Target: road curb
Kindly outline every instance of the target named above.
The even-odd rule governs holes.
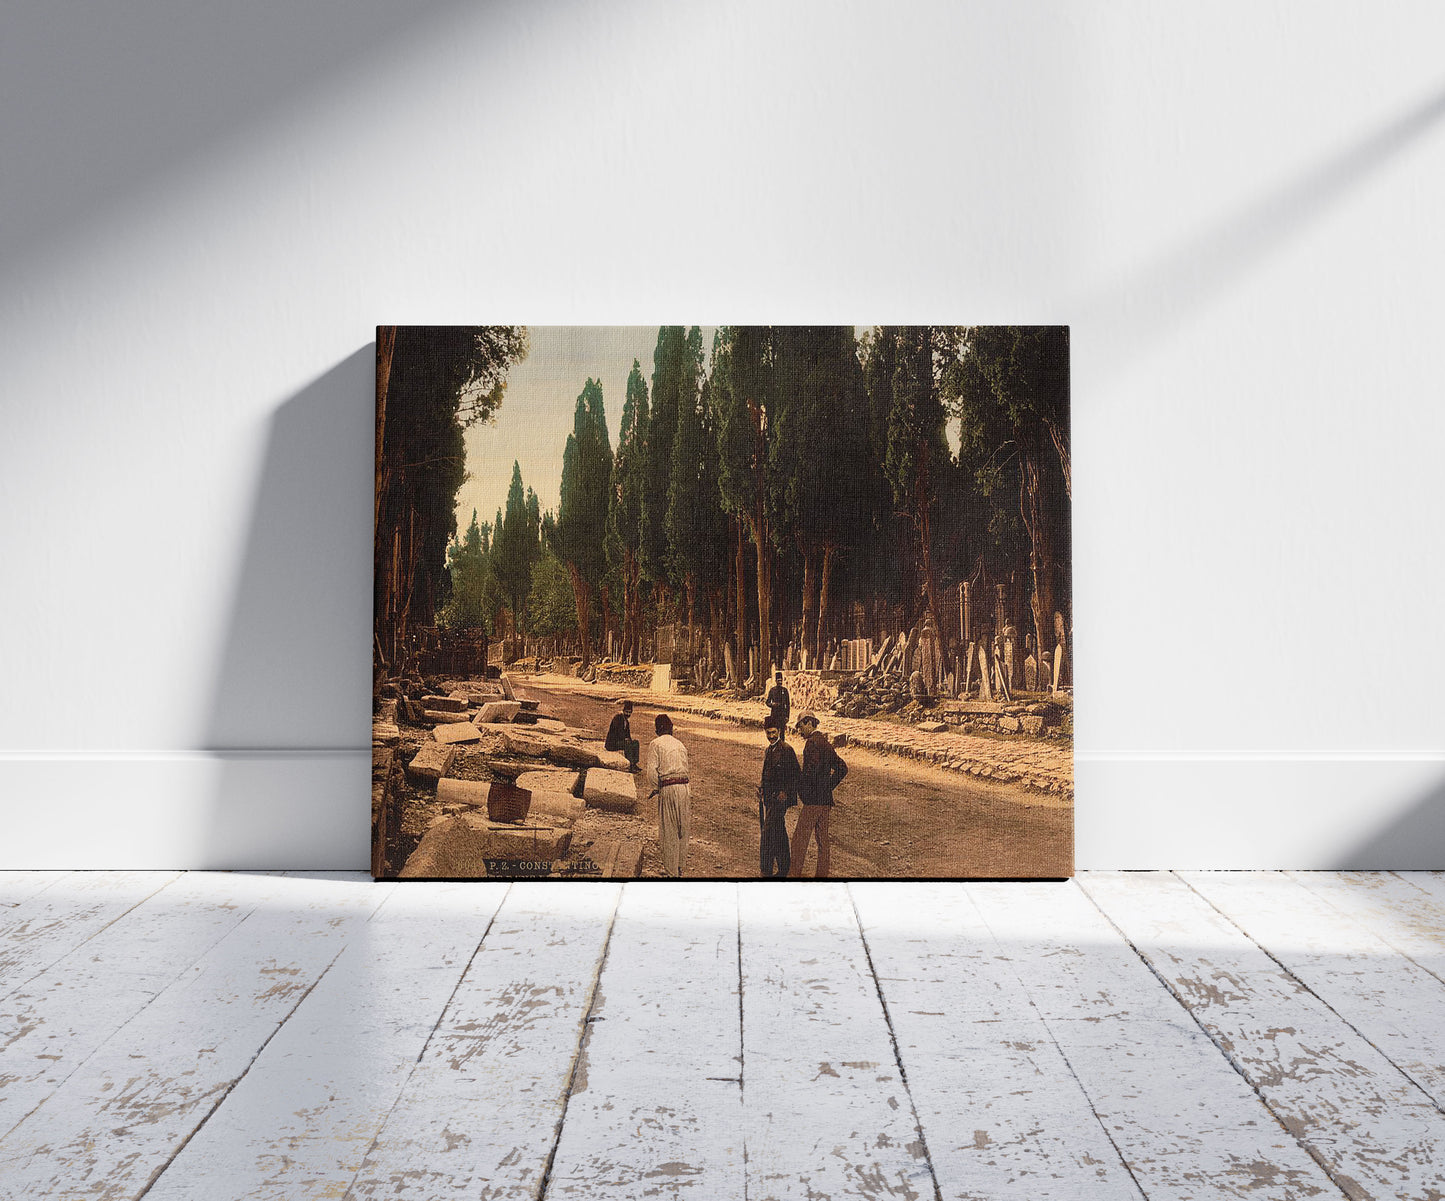
[[[933,749],[894,741],[858,727],[856,719],[830,716],[829,725],[832,732],[845,734],[849,745],[907,758],[975,779],[1017,785],[1040,794],[1073,802],[1074,790],[1072,778],[1066,782],[1051,774],[1039,775],[1000,766],[973,753],[954,742]],[[586,683],[573,677],[544,675],[515,677],[542,688],[561,687],[601,699],[619,700],[628,699],[654,709],[722,720],[741,727],[762,729],[765,716],[731,711],[722,706],[748,702],[721,702],[654,692],[622,684]],[[928,737],[957,738],[965,736],[948,734]]]

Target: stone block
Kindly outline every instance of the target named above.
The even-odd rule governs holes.
[[[530,871],[533,865],[546,865],[565,858],[572,838],[571,823],[557,819],[528,819],[521,823],[493,823],[488,820],[484,811],[474,810],[435,822],[426,832],[399,874],[403,878],[482,878],[489,874],[488,861],[509,861]],[[504,863],[499,874],[508,875]]]
[[[608,751],[603,748],[592,752],[596,762],[596,766],[601,768],[630,774],[630,764],[625,754],[619,751]]]
[[[407,766],[407,773],[415,778],[435,781],[445,775],[452,765],[458,753],[455,746],[447,745],[434,741],[429,741],[422,744],[417,754]]]
[[[533,728],[543,733],[564,734],[568,733],[568,728],[565,723],[558,719],[543,717],[537,717],[533,724]]]
[[[510,753],[535,758],[543,758],[547,756],[549,748],[548,737],[522,732],[518,729],[511,727],[503,727],[500,732],[504,744]]]
[[[516,779],[516,786],[535,792],[563,792],[569,794],[575,794],[580,778],[580,772],[573,770],[535,770],[522,773]]]
[[[1016,717],[1005,715],[998,718],[998,727],[1000,731],[1008,733],[1016,733],[1021,729],[1020,720]]]
[[[583,797],[588,808],[594,808],[616,813],[633,814],[637,807],[637,791],[634,777],[630,773],[599,768],[593,768],[587,772],[583,788]]]
[[[437,797],[439,802],[450,804],[460,804],[483,810],[486,809],[490,786],[488,782],[442,778],[437,781]]]
[[[427,709],[422,712],[419,724],[436,726],[436,725],[456,723],[464,720],[468,720],[467,715],[463,712]]]
[[[469,721],[463,721],[437,725],[432,732],[433,739],[439,743],[451,744],[480,741],[480,733],[476,726]]]
[[[1044,717],[1037,715],[1025,715],[1018,719],[1024,733],[1033,736],[1039,736],[1044,728]]]
[[[394,723],[376,722],[373,726],[373,745],[396,746],[399,740],[400,734],[399,728]]]
[[[531,805],[528,816],[540,819],[564,819],[568,821],[574,821],[583,814],[585,807],[584,800],[565,791],[533,789],[531,793]]]
[[[443,695],[425,695],[420,699],[424,709],[442,712],[456,713],[465,711],[467,704],[465,696],[461,694]]]
[[[520,703],[515,701],[497,700],[490,700],[481,707],[474,720],[477,724],[510,722],[521,709]]]
[[[940,733],[946,731],[947,727],[945,723],[940,721],[919,722],[914,728],[926,733]]]
[[[658,692],[671,692],[671,663],[666,663],[654,664],[650,686],[651,691]]]

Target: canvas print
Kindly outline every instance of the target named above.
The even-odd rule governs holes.
[[[1073,664],[1069,332],[1064,326],[695,326],[650,327],[384,326],[377,330],[372,839],[377,878],[979,879],[1068,877],[1073,863]]]

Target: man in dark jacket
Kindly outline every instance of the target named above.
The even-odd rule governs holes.
[[[833,791],[847,774],[847,767],[827,738],[818,728],[818,719],[810,712],[799,718],[798,728],[805,738],[798,793],[802,804],[792,838],[789,877],[800,878],[810,835],[817,838],[816,878],[825,878],[829,875],[830,855],[829,818],[834,803]]]
[[[769,709],[769,720],[776,722],[785,742],[790,714],[791,704],[790,693],[783,683],[782,672],[776,672],[774,685],[765,696],[765,703]]]
[[[610,751],[622,751],[628,760],[631,771],[637,772],[640,755],[640,743],[631,737],[630,728],[630,721],[633,705],[631,701],[625,701],[621,711],[612,719],[605,741],[605,748]]]
[[[760,873],[763,879],[787,877],[790,861],[786,816],[787,809],[797,803],[800,769],[796,753],[782,736],[782,729],[771,717],[764,724],[769,744],[764,756],[760,789]]]

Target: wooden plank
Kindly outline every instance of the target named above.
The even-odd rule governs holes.
[[[585,881],[565,886],[534,882],[513,885],[486,939],[462,979],[425,1052],[367,1156],[347,1196],[385,1198],[440,1197],[532,1198],[539,1195],[571,1088],[582,1034],[622,887]]]
[[[1030,1007],[1028,995],[972,903],[957,885],[921,884],[850,884],[942,1197],[1032,1201],[1141,1198],[1139,1191],[1044,1022]]]
[[[204,1197],[211,1201],[343,1196],[423,1051],[433,1029],[505,895],[508,885],[493,883],[416,883],[395,889],[271,1041],[222,1105],[170,1165],[147,1194],[148,1201]]]
[[[1429,1095],[1437,1107],[1445,1107],[1445,984],[1369,930],[1284,874],[1261,872],[1199,873],[1180,873],[1183,879]]]
[[[14,908],[32,896],[57,883],[73,873],[58,870],[36,871],[12,871],[0,871],[0,909]]]
[[[642,1196],[742,1197],[744,1193],[742,1129],[737,889],[733,884],[667,883],[624,889],[546,1196],[630,1200]]]
[[[1436,976],[1445,980],[1445,899],[1435,891],[1440,885],[1440,873],[1410,872],[1289,872],[1289,877],[1329,903],[1334,909],[1376,933],[1387,944]]]
[[[1150,1201],[1198,1201],[1214,1197],[1288,1198],[1336,1195],[1335,1184],[1269,1112],[1259,1098],[1123,938],[1075,884],[972,884],[964,886],[997,940],[999,954],[1010,963],[1136,1182]]]
[[[188,872],[0,1000],[0,1137],[9,1132],[67,1079],[90,1055],[245,918],[249,912],[275,894],[279,878],[237,874]]]
[[[0,1142],[0,1162],[6,1163],[5,1181],[13,1196],[70,1196],[129,1197],[140,1194],[219,1104],[326,969],[347,940],[393,887],[356,874],[343,878],[284,878],[273,900],[250,915],[88,1059],[47,1099]]]
[[[1182,880],[1170,874],[1090,874],[1085,885],[1285,1125],[1308,1148],[1349,1197],[1428,1197],[1445,1178],[1445,1119],[1427,1095],[1333,1011]]]
[[[88,871],[69,873],[66,879],[36,892],[0,914],[0,999],[66,956],[149,897],[180,877],[177,872],[134,872]]]
[[[748,1198],[926,1197],[934,1193],[934,1183],[913,1105],[904,1082],[846,886],[838,883],[741,884],[739,888],[743,998],[743,1086]]]

